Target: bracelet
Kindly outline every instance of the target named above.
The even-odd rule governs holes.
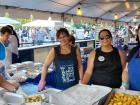
[[[122,82],[123,87],[124,86],[128,86],[130,84],[127,82]]]

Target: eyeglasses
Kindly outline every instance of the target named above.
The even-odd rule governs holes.
[[[101,40],[107,39],[106,40],[111,38],[111,36],[109,35],[104,36],[106,37],[99,37],[100,41]]]

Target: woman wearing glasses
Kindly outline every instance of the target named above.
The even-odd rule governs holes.
[[[139,24],[137,31],[137,39],[136,39],[138,43],[138,45],[131,50],[128,57],[128,61],[126,62],[128,62],[126,67],[123,73],[124,76],[121,88],[126,89],[128,88],[128,84],[129,85],[129,89],[133,90],[140,91],[140,26]]]
[[[88,62],[86,71],[84,75],[83,81],[82,82],[83,84],[87,84],[92,76],[93,81],[92,83],[96,85],[100,85],[107,86],[113,88],[119,88],[121,86],[122,80],[122,70],[124,69],[126,62],[125,57],[125,53],[123,51],[119,50],[116,48],[112,46],[112,35],[110,31],[106,29],[104,29],[99,32],[99,38],[101,45],[101,47],[96,49],[96,50],[91,52],[88,58]]]

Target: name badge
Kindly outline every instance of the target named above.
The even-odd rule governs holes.
[[[99,55],[98,60],[102,62],[103,61],[105,61],[105,57],[104,56],[100,56]]]

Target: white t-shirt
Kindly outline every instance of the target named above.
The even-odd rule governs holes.
[[[13,53],[17,55],[18,55],[18,43],[17,39],[14,35],[10,35],[9,42],[10,42],[9,45],[10,48],[12,53]]]

